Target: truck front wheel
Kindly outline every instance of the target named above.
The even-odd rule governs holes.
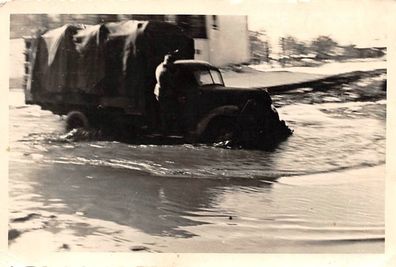
[[[207,128],[204,132],[201,139],[206,143],[214,143],[226,141],[229,141],[233,139],[235,132],[236,129],[235,118],[223,116],[221,116],[213,119],[209,124]]]
[[[88,119],[85,114],[79,111],[72,111],[68,113],[66,119],[66,128],[69,132],[69,130],[81,128],[86,129],[90,126],[89,125]]]

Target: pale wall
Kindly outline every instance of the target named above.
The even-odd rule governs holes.
[[[206,61],[210,62],[209,51],[209,43],[208,39],[194,39],[195,52],[194,59]],[[197,50],[201,51],[199,52],[201,53],[197,54]]]
[[[25,58],[23,52],[24,54],[25,46],[24,41],[21,37],[20,39],[12,39],[10,40],[9,63],[9,74],[10,78],[22,78],[24,74],[24,64]]]
[[[250,60],[249,40],[247,24],[247,16],[225,16],[217,16],[218,25],[217,30],[212,28],[213,22],[212,16],[207,16],[208,37],[209,53],[209,62],[217,66],[223,66],[229,64],[237,64],[247,62]]]

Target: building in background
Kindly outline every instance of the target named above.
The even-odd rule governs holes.
[[[188,35],[194,39],[195,47],[195,59],[207,61],[217,66],[246,63],[250,61],[250,56],[249,37],[247,16],[199,15],[132,15],[126,14],[122,15],[110,14],[11,14],[11,38],[18,38],[31,35],[39,29],[49,29],[58,27],[68,23],[94,24],[132,19],[137,20],[142,20],[163,21],[175,24],[181,27]]]
[[[207,39],[195,39],[196,49],[204,52],[200,56],[196,51],[197,58],[201,57],[215,65],[219,66],[229,64],[246,63],[250,61],[250,48],[247,16],[219,16],[214,15],[205,17],[207,24]]]

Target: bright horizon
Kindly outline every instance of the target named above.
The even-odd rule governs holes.
[[[320,35],[327,35],[343,45],[351,44],[355,44],[359,46],[382,45],[386,45],[387,34],[389,18],[393,13],[389,11],[394,7],[395,2],[390,0],[337,1],[333,0],[309,1],[300,1],[295,0],[286,2],[266,2],[260,5],[261,8],[252,8],[248,15],[249,29],[254,30],[265,30],[272,42],[276,42],[281,36],[291,35],[302,41],[311,40]]]

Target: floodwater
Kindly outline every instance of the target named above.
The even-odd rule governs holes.
[[[365,252],[381,253],[384,249],[384,213],[386,96],[359,99],[359,92],[376,90],[385,76],[342,87],[344,93],[327,95],[323,92],[313,92],[306,88],[287,94],[272,96],[281,116],[295,132],[290,138],[273,151],[235,150],[199,145],[160,146],[156,145],[131,145],[114,141],[75,141],[62,138],[64,132],[64,119],[36,106],[23,104],[23,91],[17,90],[10,91],[9,213],[9,248],[16,253],[32,253],[36,250],[61,251],[86,251],[201,252],[262,252],[348,253]]]

